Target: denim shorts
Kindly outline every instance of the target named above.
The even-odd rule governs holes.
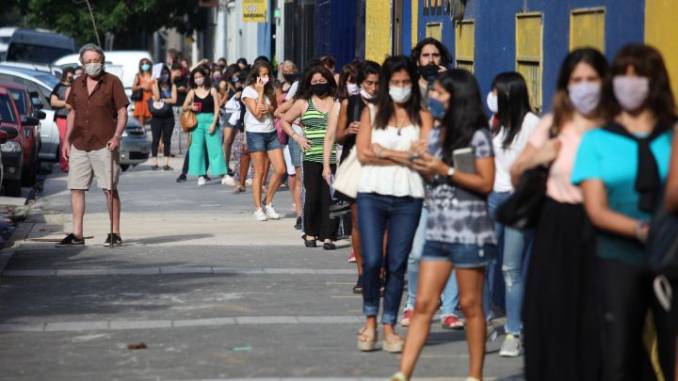
[[[266,133],[246,132],[247,146],[249,152],[267,152],[275,149],[279,149],[281,146],[276,132],[272,131],[274,132]]]
[[[292,165],[296,168],[302,167],[303,153],[301,147],[297,142],[290,138],[288,141],[288,146]]]
[[[460,268],[477,268],[486,267],[495,256],[497,251],[497,246],[492,244],[486,244],[482,246],[472,244],[450,243],[427,240],[424,245],[422,256],[422,260],[447,260],[453,263],[454,266]]]

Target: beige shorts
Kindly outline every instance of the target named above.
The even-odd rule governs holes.
[[[68,183],[69,190],[89,190],[93,180],[96,176],[98,187],[104,190],[111,190],[111,157],[113,156],[114,163],[113,168],[113,185],[117,188],[118,181],[120,170],[118,163],[119,159],[118,151],[112,152],[105,147],[101,149],[92,151],[83,151],[71,146],[69,162]]]

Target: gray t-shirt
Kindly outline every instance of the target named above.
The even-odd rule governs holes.
[[[426,234],[426,240],[450,243],[483,245],[488,244],[496,244],[496,234],[494,228],[494,223],[489,213],[486,197],[454,185],[446,179],[431,188],[427,195],[426,203],[429,214],[428,215]],[[485,129],[480,129],[473,135],[470,145],[476,158],[487,158],[494,157],[491,133]],[[441,142],[439,142],[436,156],[442,158]]]

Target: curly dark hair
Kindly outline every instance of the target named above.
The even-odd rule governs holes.
[[[327,96],[336,97],[337,95],[337,85],[333,75],[328,69],[321,65],[317,65],[309,68],[304,72],[304,77],[300,84],[300,95],[297,99],[303,99],[308,100],[312,97],[311,84],[312,79],[314,75],[319,73],[325,78],[327,82],[330,86],[330,91]]]
[[[440,65],[448,67],[452,61],[451,56],[447,48],[439,40],[429,37],[422,40],[413,48],[411,52],[411,57],[418,66],[421,53],[424,47],[428,45],[432,45],[436,47],[440,53],[441,60]]]

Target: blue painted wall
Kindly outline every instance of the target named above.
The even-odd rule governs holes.
[[[572,9],[603,6],[606,10],[605,31],[606,56],[611,60],[616,52],[625,44],[631,42],[642,42],[644,37],[644,22],[645,0],[628,1],[608,0],[500,0],[468,0],[464,18],[475,20],[476,35],[475,40],[475,71],[483,92],[488,92],[495,75],[503,71],[515,71],[515,14],[521,12],[542,12],[544,25],[543,34],[542,90],[544,111],[550,110],[553,95],[560,65],[569,50],[569,35],[570,13]],[[448,15],[433,15],[425,16],[423,12],[423,2],[420,2],[419,17],[419,37],[424,37],[427,23],[443,22],[443,43],[454,53],[454,42],[453,25]]]
[[[358,4],[357,0],[317,0],[315,4],[314,23],[314,34],[315,38],[314,49],[316,56],[329,55],[334,56],[337,61],[337,71],[339,71],[343,65],[350,62],[355,58],[356,46],[356,25],[358,18]]]

